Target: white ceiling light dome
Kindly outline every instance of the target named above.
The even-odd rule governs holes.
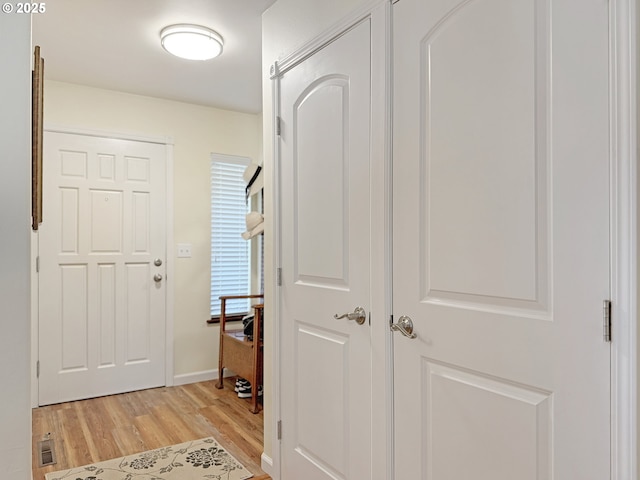
[[[214,58],[218,56],[222,53],[224,42],[222,36],[213,30],[202,26],[187,24],[179,24],[165,27],[160,33],[161,43],[164,49],[175,56],[191,60],[206,60]]]

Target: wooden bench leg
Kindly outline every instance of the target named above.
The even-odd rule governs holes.
[[[222,338],[223,333],[221,331],[220,335],[219,350],[219,363],[218,374],[219,376],[217,384],[216,382],[216,386],[219,390],[223,388],[224,375],[223,358],[223,342],[224,344],[223,337]]]
[[[255,414],[259,413],[260,409],[258,405],[258,393],[259,387],[257,384],[254,388],[252,385],[252,396],[251,400],[250,411],[254,414]]]
[[[219,389],[223,389],[224,385],[223,384],[224,377],[223,372],[224,368],[220,366],[219,369],[219,376],[217,384],[216,382],[216,387]]]

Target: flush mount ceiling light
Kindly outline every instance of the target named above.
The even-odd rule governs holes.
[[[208,28],[196,25],[184,24],[166,26],[160,33],[161,43],[165,50],[174,55],[183,58],[193,60],[206,60],[214,58],[218,56],[222,53],[223,45],[223,38],[216,32]]]

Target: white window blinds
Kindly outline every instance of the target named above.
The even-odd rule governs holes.
[[[250,241],[245,240],[240,236],[246,229],[245,217],[249,210],[246,200],[243,173],[250,161],[248,158],[219,155],[212,155],[211,172],[211,316],[220,315],[220,296],[250,294],[251,268]],[[227,301],[226,314],[249,312],[250,307],[248,300]]]

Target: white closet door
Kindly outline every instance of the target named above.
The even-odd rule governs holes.
[[[395,459],[396,479],[463,480],[602,480],[610,477],[610,344],[603,341],[603,300],[609,299],[609,173],[608,2],[600,0],[400,0],[394,4],[393,241],[393,309],[396,324],[402,315],[411,318],[416,339],[394,332]]]
[[[282,225],[281,238],[282,266],[281,306],[282,440],[281,452],[282,478],[314,480],[343,479],[363,480],[371,477],[371,344],[368,317],[370,302],[370,172],[370,24],[367,20],[284,74],[280,80],[281,102],[280,164]],[[335,314],[353,313],[358,306],[362,308],[362,324],[348,318],[334,319]]]

